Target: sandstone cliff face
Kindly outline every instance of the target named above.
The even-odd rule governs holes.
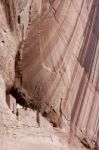
[[[28,15],[29,12],[27,7],[24,11],[24,9],[27,3],[27,1],[22,1],[4,0],[0,0],[0,13],[1,11],[0,20],[0,55],[0,71],[3,73],[1,73],[5,79],[8,90],[12,85],[14,80],[15,72],[14,68],[15,62],[15,58],[16,54],[19,49],[21,45],[21,42],[25,35],[25,31],[27,27],[29,18]],[[24,22],[24,16],[28,18],[27,20],[26,18]]]
[[[42,9],[39,9],[38,16],[35,20],[32,21],[27,34],[26,40],[24,41],[23,58],[23,84],[26,89],[31,93],[36,93],[35,90],[40,89],[39,94],[35,96],[41,97],[42,105],[42,110],[43,115],[47,117],[55,126],[59,126],[62,121],[66,120],[70,122],[71,128],[75,133],[83,139],[87,139],[92,144],[97,137],[97,133],[99,126],[99,105],[98,80],[98,76],[99,68],[98,63],[99,55],[98,57],[99,45],[99,26],[98,28],[99,20],[99,0],[89,1],[79,0],[71,1],[66,0],[62,1],[58,0],[57,1],[53,1],[42,1]]]
[[[85,149],[74,136],[70,136],[72,132],[78,136],[83,144],[88,148],[93,148],[97,144],[97,150],[99,149],[99,137],[98,133],[99,127],[99,100],[98,83],[99,61],[99,26],[98,28],[99,20],[99,0],[48,0],[0,0],[0,102],[0,119],[3,121],[0,125],[0,146],[1,150],[7,149],[20,150],[30,149],[41,150],[41,144],[43,149],[62,149],[72,150],[73,149]],[[30,96],[34,95],[34,96],[37,101],[41,105],[40,110],[44,117],[52,123],[54,127],[61,127],[60,131],[54,131],[52,126],[48,127],[50,124],[43,119],[44,124],[47,126],[42,128],[42,124],[39,128],[36,121],[36,126],[30,122],[26,123],[23,118],[21,122],[17,121],[15,117],[8,108],[6,102],[6,90],[8,94],[15,82],[16,67],[17,55],[19,51],[22,61],[21,67],[22,71],[22,85]],[[29,119],[27,116],[26,120],[32,120],[32,118],[35,125],[35,120],[32,115]],[[73,145],[68,145],[70,140],[74,140]],[[40,146],[37,142],[37,136],[39,138]],[[6,140],[6,147],[3,142]],[[65,133],[61,130],[65,128]],[[69,141],[66,135],[69,135]],[[40,133],[39,137],[36,133]],[[45,138],[45,143],[42,142]],[[16,147],[14,146],[16,142]],[[25,143],[25,145],[21,143]]]

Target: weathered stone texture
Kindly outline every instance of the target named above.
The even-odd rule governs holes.
[[[32,149],[39,150],[43,149],[56,150],[60,149],[71,150],[80,150],[88,148],[92,148],[96,145],[99,150],[99,137],[98,133],[99,127],[99,77],[99,24],[99,0],[26,0],[0,0],[0,121],[0,150],[25,150]],[[40,100],[41,109],[40,111],[47,120],[46,120],[39,114],[42,121],[40,126],[38,126],[35,113],[21,109],[20,114],[19,121],[17,120],[15,115],[11,113],[6,103],[6,92],[8,93],[14,84],[16,73],[16,77],[20,77],[18,71],[20,72],[20,66],[21,65],[22,85],[26,90],[28,94],[35,97],[38,103]],[[18,50],[21,54],[22,64],[16,58]],[[61,130],[53,130],[53,128],[49,122],[53,124],[54,127],[61,127]],[[74,137],[73,133],[75,133],[80,139],[83,145]]]
[[[42,110],[43,115],[47,117],[55,126],[60,125],[60,119],[63,116],[70,122],[72,130],[83,140],[85,138],[91,147],[94,143],[97,137],[97,133],[99,126],[99,107],[98,78],[99,66],[98,61],[99,57],[98,53],[99,49],[99,26],[98,28],[99,20],[99,1],[97,0],[90,1],[82,0],[69,1],[67,0],[62,1],[60,0],[48,1],[42,1],[42,7],[41,12],[36,20],[33,21],[29,27],[26,39],[24,42],[23,55],[23,84],[29,93],[35,93],[36,87],[40,88],[41,92],[35,96],[41,97],[42,103]]]

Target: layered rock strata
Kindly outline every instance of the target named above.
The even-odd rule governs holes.
[[[99,144],[99,136],[98,132],[99,128],[99,98],[98,85],[99,59],[99,30],[98,26],[99,22],[99,0],[45,0],[0,0],[0,102],[0,149],[2,150],[6,149],[21,150],[35,149],[39,150],[44,149],[58,150],[63,149],[72,150],[92,148],[96,146],[98,150]],[[29,112],[22,112],[24,117],[18,120],[14,114],[12,114],[7,105],[6,100],[6,93],[9,93],[13,86],[20,88],[25,88],[25,89],[30,97],[34,96],[38,106],[40,103],[40,111],[46,119],[40,116],[46,126],[38,126],[36,118],[34,116],[34,112],[29,113],[29,117],[24,116]],[[61,128],[61,129],[53,130],[51,124],[55,127]],[[80,139],[80,141],[73,135],[76,134]],[[33,124],[30,122],[33,118]],[[17,100],[21,102],[21,98]],[[30,103],[33,105],[34,101]]]
[[[95,142],[97,137],[97,133],[99,128],[99,103],[98,99],[99,95],[98,90],[98,77],[99,67],[98,63],[99,53],[99,30],[98,26],[99,22],[99,1],[97,0],[90,1],[86,0],[74,1],[63,0],[63,1],[58,0],[50,1],[42,1],[42,9],[37,13],[38,17],[32,21],[28,29],[26,40],[24,42],[22,68],[23,66],[23,85],[30,94],[36,94],[37,99],[41,99],[42,105],[41,111],[44,116],[48,118],[49,121],[53,123],[54,126],[62,126],[62,121],[66,120],[70,122],[71,129],[81,138],[82,142],[86,142],[87,144],[92,146]]]

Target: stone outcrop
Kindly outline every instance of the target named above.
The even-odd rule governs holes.
[[[99,20],[99,0],[26,0],[0,0],[0,121],[0,150],[11,150],[9,149],[18,150],[22,150],[35,149],[39,150],[43,149],[56,150],[60,149],[74,150],[91,149],[97,147],[97,150],[99,149],[99,90],[98,72],[99,74],[99,26],[98,28]],[[33,112],[32,110],[26,111],[23,109],[19,110],[21,115],[18,119],[11,111],[8,107],[6,101],[6,95],[11,92],[16,98],[16,102],[23,104],[23,100],[28,101],[27,107],[40,106],[38,111],[38,107],[35,107],[37,112]],[[58,128],[54,130],[53,126]],[[39,124],[40,119],[41,123]]]

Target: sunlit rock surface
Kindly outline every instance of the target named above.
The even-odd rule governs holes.
[[[99,77],[99,4],[99,0],[46,0],[0,0],[0,150],[41,150],[84,150],[96,147],[99,149],[99,83],[98,79]],[[22,62],[21,66],[22,76],[22,87],[26,89],[27,93],[31,96],[33,95],[41,106],[39,111],[25,110],[22,108],[19,112],[19,117],[15,116],[8,107],[6,101],[6,93],[8,94],[13,85],[15,80],[17,55],[20,51]]]
[[[99,66],[99,1],[97,0],[90,1],[78,0],[73,1],[67,0],[62,0],[46,1],[42,0],[42,9],[37,5],[38,10],[36,19],[32,20],[31,24],[28,29],[27,34],[26,40],[24,41],[23,58],[23,84],[30,94],[32,93],[36,93],[38,98],[41,97],[42,105],[42,113],[52,122],[56,125],[60,126],[60,125],[64,119],[70,122],[70,125],[73,131],[83,140],[85,138],[91,146],[95,141],[97,137],[97,133],[99,126],[99,94],[98,90]],[[39,93],[35,92],[38,89]]]

